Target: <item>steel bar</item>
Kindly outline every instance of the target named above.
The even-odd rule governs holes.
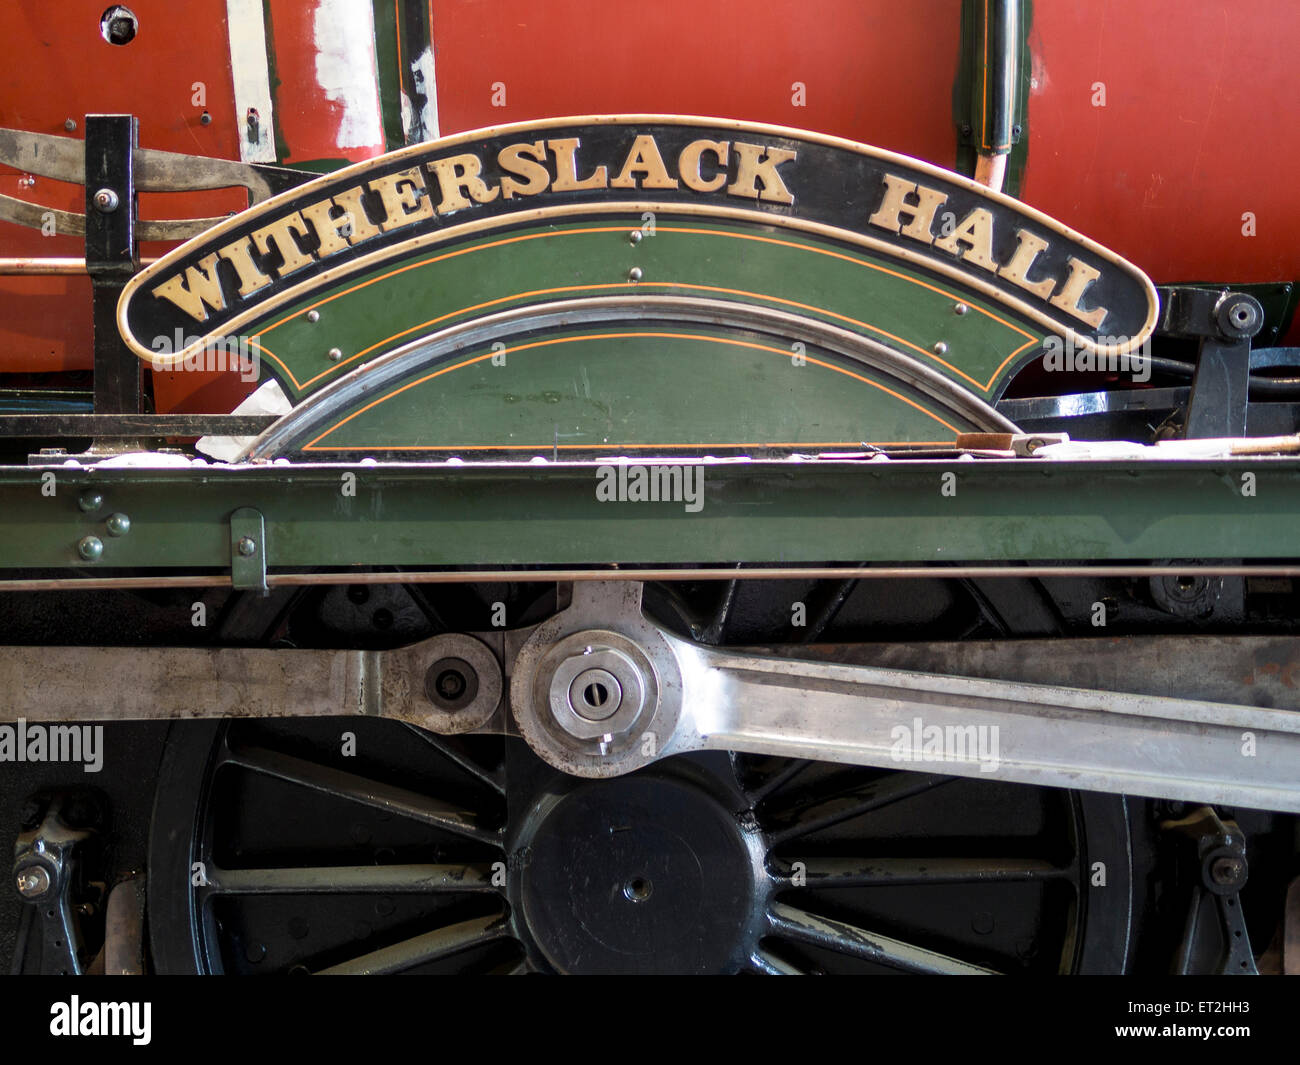
[[[577,569],[470,569],[427,571],[409,570],[358,571],[349,569],[326,572],[268,574],[268,587],[328,586],[346,584],[412,584],[518,582],[524,583],[625,580],[646,581],[687,581],[736,579],[755,580],[806,580],[844,578],[907,579],[990,579],[1218,576],[1300,578],[1300,566],[1190,564],[1182,566],[1159,565],[1099,566],[963,566],[959,565],[843,567],[755,567],[743,571],[721,564],[712,568],[692,567],[657,568],[617,567]],[[0,592],[231,587],[230,574],[99,577],[89,576],[0,579]]]
[[[1056,686],[734,654],[701,647],[669,638],[682,670],[683,718],[669,744],[674,751],[697,749],[730,750],[1128,794],[1300,812],[1300,713],[1252,706]]]
[[[0,414],[0,437],[53,438],[91,436],[109,438],[222,435],[243,436],[260,432],[276,420],[274,415],[101,413],[91,414],[53,413],[49,414]],[[138,373],[140,366],[139,361],[133,361],[131,368]]]

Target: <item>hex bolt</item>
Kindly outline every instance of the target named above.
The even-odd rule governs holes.
[[[125,535],[130,531],[131,523],[129,518],[126,514],[120,513],[114,513],[108,517],[106,523],[107,531],[111,536],[118,537]]]
[[[1223,856],[1215,859],[1210,868],[1210,875],[1213,882],[1221,886],[1230,886],[1239,884],[1244,880],[1245,864],[1240,858]]]
[[[256,552],[257,546],[255,540],[247,536],[243,536],[237,542],[237,551],[240,556],[247,557],[253,556]]]
[[[94,193],[93,202],[96,208],[102,213],[113,213],[118,207],[120,202],[118,195],[112,188],[102,188]]]
[[[41,866],[30,866],[18,872],[16,879],[16,887],[19,894],[26,899],[32,899],[39,898],[47,892],[51,885],[51,880],[48,872]]]
[[[98,561],[103,553],[103,542],[96,536],[85,536],[78,542],[77,549],[81,558],[90,562]]]
[[[629,280],[634,283],[640,281],[643,275],[641,268],[637,267],[633,267],[629,272],[628,276]]]
[[[328,353],[328,358],[332,361],[336,362],[341,360],[342,356],[341,349],[336,347],[330,349]]]
[[[89,490],[82,493],[78,501],[78,506],[83,512],[92,513],[98,510],[102,507],[104,502],[103,497],[99,492]]]

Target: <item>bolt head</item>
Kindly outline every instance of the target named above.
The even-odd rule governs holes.
[[[205,126],[210,124],[212,121],[212,117],[210,113],[204,110],[200,116],[199,122]]]
[[[933,344],[933,349],[934,353],[941,356],[947,353],[948,349],[946,342],[940,341]]]
[[[114,537],[119,537],[124,535],[129,532],[131,525],[129,517],[122,513],[115,513],[110,515],[106,522],[107,531]]]
[[[103,505],[103,496],[99,492],[93,491],[86,491],[81,494],[78,501],[79,508],[84,512],[91,513],[100,509]]]
[[[79,541],[77,547],[78,553],[82,559],[91,562],[98,561],[103,555],[103,542],[96,536],[86,536]]]
[[[72,118],[65,119],[64,127],[66,131],[71,132],[77,130],[77,122]]]
[[[28,899],[34,899],[42,896],[51,888],[51,880],[48,872],[44,867],[38,865],[25,868],[19,871],[16,877],[16,888],[21,897]]]
[[[629,271],[628,278],[630,282],[638,282],[643,277],[643,271],[638,267],[634,267]]]
[[[319,321],[320,317],[320,312],[314,309],[308,312],[306,316],[308,322],[315,323]]]
[[[643,234],[641,230],[637,229],[630,232],[629,237],[630,242],[634,245],[639,244],[643,238]]]
[[[959,316],[963,316],[967,314],[969,310],[968,305],[959,301],[953,308],[955,314]]]
[[[110,213],[116,210],[120,203],[118,195],[113,189],[104,188],[94,192],[93,201],[95,206],[101,213]]]
[[[238,554],[244,557],[252,557],[256,552],[256,543],[251,537],[243,536],[237,542],[237,550]]]
[[[336,362],[342,360],[342,350],[336,347],[330,349],[328,353],[328,358],[332,361]]]

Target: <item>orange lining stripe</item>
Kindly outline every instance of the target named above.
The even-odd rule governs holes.
[[[784,358],[790,358],[790,351],[752,342],[694,334],[649,332],[591,334],[583,336],[551,338],[535,341],[494,352],[490,352],[432,372],[372,401],[335,424],[305,445],[303,450],[358,450],[354,447],[316,448],[318,442],[358,416],[408,390],[444,374],[475,364],[496,355],[585,340],[607,340],[635,337],[698,340],[721,344],[726,344],[779,354]],[[925,408],[897,392],[856,373],[812,357],[805,357],[806,362],[838,372],[883,391],[935,420],[956,435],[961,431]]]
[[[932,352],[871,324],[829,310],[774,296],[720,287],[659,282],[643,284],[739,294],[809,310],[857,325],[895,341],[937,363],[987,393],[1003,368],[1020,353],[1037,342],[1037,338],[1010,322],[978,306],[974,306],[975,311],[1028,339],[1005,358],[987,382],[982,384]],[[512,300],[564,292],[630,287],[629,283],[614,284],[560,287],[519,293],[458,309],[404,330],[378,342],[301,383],[283,361],[261,344],[253,344],[284,371],[299,391],[398,338],[456,316]],[[526,234],[460,249],[406,265],[338,292],[275,322],[258,333],[263,336],[282,325],[332,301],[411,270],[473,252],[546,237],[622,231],[627,227],[613,226],[563,230],[558,232]],[[693,235],[705,235],[757,241],[825,255],[874,270],[921,287],[950,299],[964,301],[969,300],[903,273],[841,253],[781,239],[711,229],[659,226],[659,231]]]
[[[401,18],[399,8],[400,0],[394,0],[394,10],[396,41],[396,58],[398,77],[397,87],[399,94],[399,101],[404,85],[402,59]]]

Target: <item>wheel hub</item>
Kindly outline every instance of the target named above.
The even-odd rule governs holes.
[[[709,973],[734,971],[750,953],[761,908],[762,850],[758,832],[746,831],[726,806],[700,785],[665,774],[644,774],[580,785],[537,804],[521,835],[514,889],[518,912],[535,947],[553,969],[570,973],[652,972],[657,973]]]

